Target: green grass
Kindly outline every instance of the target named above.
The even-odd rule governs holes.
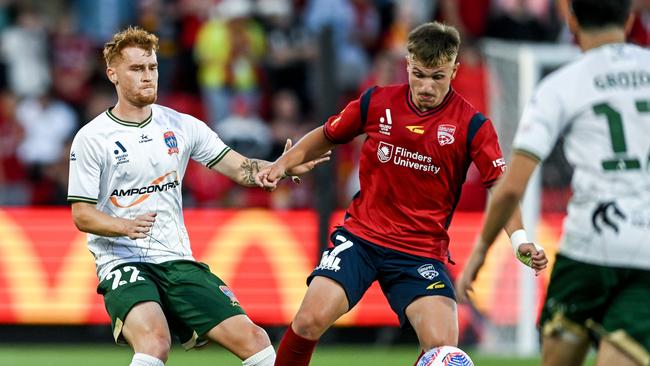
[[[31,344],[9,345],[0,345],[0,366],[103,366],[128,365],[131,359],[131,350],[126,347],[120,347],[113,345],[49,345]],[[334,346],[318,347],[310,366],[411,366],[417,354],[416,347]],[[204,365],[225,366],[240,366],[241,362],[234,356],[217,346],[212,345],[203,350],[186,352],[176,346],[172,351],[167,366],[200,366]],[[539,358],[526,359],[486,357],[470,352],[476,366],[528,366],[539,365]]]

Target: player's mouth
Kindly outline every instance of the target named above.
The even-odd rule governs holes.
[[[430,94],[420,94],[419,97],[420,100],[423,101],[428,102],[432,102],[435,98],[435,96]]]

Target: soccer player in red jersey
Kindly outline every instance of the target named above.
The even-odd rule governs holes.
[[[402,326],[413,326],[423,351],[445,345],[457,346],[458,334],[456,301],[452,283],[445,268],[445,263],[450,260],[448,228],[470,163],[475,162],[485,186],[489,187],[500,177],[505,164],[492,123],[449,86],[460,66],[456,61],[460,39],[458,32],[452,27],[435,22],[421,25],[409,34],[407,48],[408,84],[370,88],[325,123],[307,134],[289,151],[256,176],[259,185],[272,189],[287,169],[319,155],[362,134],[367,134],[360,157],[360,190],[348,209],[344,223],[331,234],[333,247],[324,252],[320,263],[308,278],[309,288],[297,313],[280,344],[275,365],[290,366],[308,365],[317,340],[335,321],[354,306],[373,282],[377,280]],[[520,215],[516,214],[506,228],[508,235],[518,231],[516,247],[520,255],[527,255],[529,265],[538,271],[546,267],[545,253],[526,240],[522,230]]]

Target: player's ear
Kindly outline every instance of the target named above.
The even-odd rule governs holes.
[[[111,68],[110,67],[106,69],[106,74],[109,80],[115,85],[119,84],[118,83],[117,76],[115,72],[116,71]]]
[[[455,62],[451,76],[451,80],[455,79],[458,70],[460,66],[460,62]]]

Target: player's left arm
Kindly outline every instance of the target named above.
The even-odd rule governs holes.
[[[485,120],[476,131],[475,138],[471,142],[471,156],[481,174],[484,184],[488,186],[498,178],[496,186],[492,189],[483,230],[479,240],[474,247],[464,268],[456,283],[457,295],[460,302],[469,302],[469,292],[473,291],[472,284],[484,262],[488,251],[501,229],[505,229],[510,237],[516,255],[518,259],[538,272],[546,267],[547,260],[542,248],[531,242],[526,238],[519,208],[519,202],[524,192],[527,183],[538,162],[527,156],[516,154],[505,173],[500,172],[505,163],[503,159],[496,134],[490,120]]]
[[[524,230],[519,203],[523,197],[528,182],[539,161],[528,155],[515,151],[510,165],[495,187],[491,191],[491,198],[486,211],[486,218],[481,235],[480,244],[486,252],[500,231],[503,227],[510,238],[515,254],[520,261],[538,272],[546,267],[547,261],[545,254],[540,246],[529,241]]]
[[[491,191],[491,195],[486,212],[486,216],[479,240],[473,249],[468,260],[456,282],[457,297],[459,302],[470,302],[469,293],[473,291],[472,284],[485,260],[487,252],[502,228],[506,229],[510,237],[518,259],[535,270],[536,274],[547,266],[548,261],[542,248],[531,242],[527,239],[522,223],[519,205],[529,179],[538,163],[538,161],[527,155],[515,152],[506,172]]]

